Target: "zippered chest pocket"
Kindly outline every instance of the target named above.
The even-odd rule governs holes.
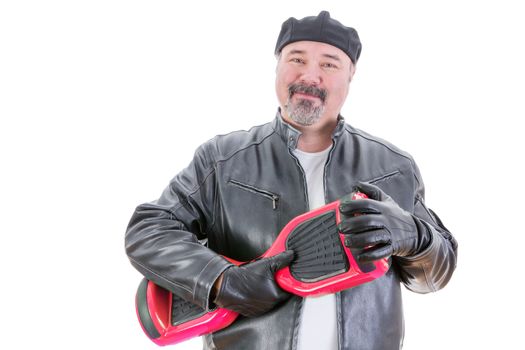
[[[234,249],[237,259],[250,260],[264,253],[272,244],[281,228],[281,196],[260,186],[255,186],[232,179],[228,179],[220,195],[221,204],[218,213],[219,230],[223,236],[223,243],[227,241],[228,249]]]
[[[272,205],[272,209],[276,211],[278,203],[280,197],[278,195],[266,190],[261,189],[252,185],[250,185],[231,179],[228,182],[228,184],[232,185],[242,190],[247,191],[267,199],[267,200],[271,201]]]

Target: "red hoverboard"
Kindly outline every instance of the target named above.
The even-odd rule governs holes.
[[[296,217],[284,227],[271,247],[261,256],[262,258],[274,256],[286,250],[294,250],[294,259],[292,264],[276,272],[276,280],[283,289],[293,294],[303,297],[335,293],[373,280],[383,275],[390,268],[386,259],[365,263],[358,263],[354,258],[362,249],[350,249],[344,245],[344,238],[337,228],[341,220],[339,211],[340,199],[322,207]],[[175,295],[150,281],[143,279],[139,286],[136,296],[136,310],[139,321],[146,335],[157,345],[175,344],[194,337],[210,333],[228,327],[239,315],[235,312],[221,307],[209,312]],[[368,198],[366,195],[358,192],[350,195],[352,200]],[[238,266],[242,263],[227,259]]]

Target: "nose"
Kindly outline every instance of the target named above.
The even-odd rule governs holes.
[[[300,75],[300,81],[305,84],[310,85],[316,86],[321,84],[322,82],[322,77],[320,68],[316,65],[312,64],[308,64],[303,67],[303,68]]]

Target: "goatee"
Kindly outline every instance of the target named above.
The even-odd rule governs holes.
[[[291,84],[288,89],[289,94],[287,103],[285,107],[289,117],[298,124],[302,126],[309,126],[315,124],[320,118],[324,110],[324,104],[327,94],[326,90],[314,86],[310,86],[302,84]],[[317,97],[323,102],[319,105],[316,105],[315,101],[307,99],[300,99],[295,103],[292,102],[292,96],[298,92]]]

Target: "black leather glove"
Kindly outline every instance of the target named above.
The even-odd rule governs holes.
[[[287,251],[269,258],[265,258],[239,266],[233,266],[224,271],[222,278],[222,282],[214,301],[218,306],[235,311],[245,316],[252,317],[260,315],[270,310],[278,304],[288,299],[291,295],[280,288],[274,278],[276,271],[281,269],[290,264],[293,259],[294,255],[293,251]]]
[[[425,224],[419,219],[401,208],[385,193],[378,187],[367,183],[359,182],[356,187],[356,191],[364,192],[370,199],[351,200],[348,196],[341,199],[340,206],[341,218],[340,229],[345,235],[345,245],[351,248],[361,248],[357,257],[359,262],[369,262],[392,256],[400,256],[405,257],[417,254],[428,246],[431,240],[431,234]]]

